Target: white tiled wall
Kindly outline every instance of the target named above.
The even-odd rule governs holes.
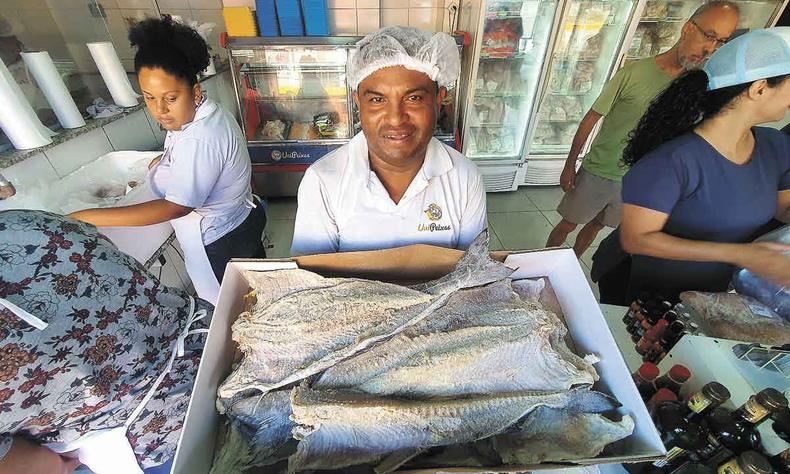
[[[449,16],[447,7],[453,4],[457,4],[458,0],[326,0],[329,13],[330,31],[332,35],[342,36],[347,35],[362,36],[381,27],[392,26],[410,26],[431,31],[442,31],[449,32]]]
[[[104,130],[114,150],[149,150],[158,147],[158,142],[146,117],[146,111],[141,110],[129,115],[124,119],[113,122],[104,126]]]

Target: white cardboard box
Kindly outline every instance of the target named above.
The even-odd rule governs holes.
[[[301,257],[285,260],[231,261],[226,271],[175,458],[174,472],[188,474],[208,474],[213,459],[217,429],[221,420],[215,405],[217,387],[230,372],[236,346],[231,337],[231,326],[242,309],[242,298],[250,289],[242,274],[243,270],[267,271],[299,267],[326,274],[405,281],[434,278],[450,271],[462,254],[458,251],[423,245],[415,245],[398,249]],[[596,366],[601,379],[596,388],[615,396],[623,406],[620,412],[629,414],[635,418],[635,433],[618,444],[618,450],[624,454],[580,461],[579,464],[636,462],[661,458],[666,451],[635,386],[586,279],[573,252],[569,248],[518,253],[494,252],[495,258],[506,258],[505,264],[517,269],[512,279],[548,277],[561,306],[571,336],[580,354],[595,354],[602,359]],[[494,470],[504,472],[543,469],[549,465],[534,466],[504,466]],[[451,469],[443,468],[441,472],[477,472],[481,469]]]

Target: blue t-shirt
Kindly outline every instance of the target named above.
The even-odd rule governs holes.
[[[663,230],[668,234],[685,239],[716,242],[742,243],[754,240],[777,213],[777,193],[790,188],[790,136],[774,129],[754,127],[755,146],[751,160],[743,166],[733,163],[724,157],[704,139],[695,133],[689,133],[664,144],[638,161],[624,177],[622,191],[623,202],[668,214],[669,218]],[[662,287],[665,279],[675,279],[670,286],[680,289],[725,290],[733,270],[730,265],[719,263],[679,262],[640,256],[633,259],[632,278],[644,278]]]

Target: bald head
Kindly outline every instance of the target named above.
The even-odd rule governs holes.
[[[681,36],[677,44],[678,62],[687,70],[701,67],[710,55],[730,38],[736,29],[739,19],[739,10],[737,5],[729,1],[711,1],[700,6],[683,26],[681,32]]]

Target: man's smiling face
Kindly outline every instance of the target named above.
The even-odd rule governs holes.
[[[433,134],[441,103],[446,93],[445,88],[440,88],[425,74],[398,66],[380,69],[362,80],[354,96],[359,108],[361,124],[366,137],[369,151],[375,157],[393,166],[402,166],[412,160],[422,160],[428,144]]]

